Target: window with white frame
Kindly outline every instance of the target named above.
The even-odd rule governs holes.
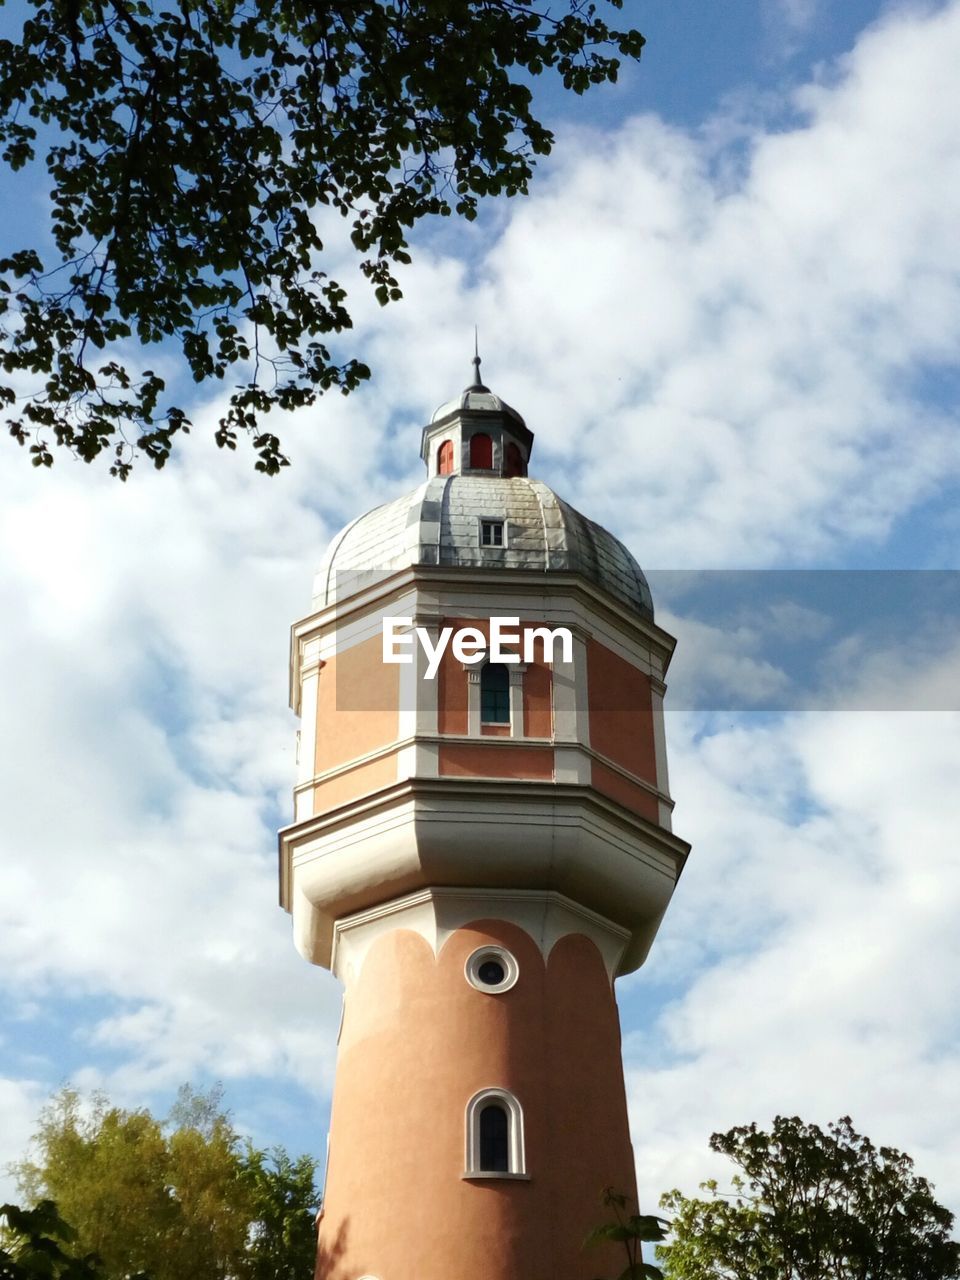
[[[490,1088],[478,1092],[468,1103],[466,1111],[466,1165],[465,1176],[471,1178],[526,1177],[526,1167],[523,1131],[523,1114],[519,1103],[510,1091],[497,1088]]]
[[[488,547],[501,547],[505,546],[504,535],[504,520],[488,519],[482,519],[480,523],[480,538],[481,546]]]

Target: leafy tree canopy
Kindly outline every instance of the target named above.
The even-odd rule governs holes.
[[[109,1280],[145,1273],[156,1280],[311,1280],[315,1257],[315,1163],[307,1156],[294,1160],[281,1150],[267,1154],[241,1142],[221,1104],[219,1090],[204,1094],[183,1088],[167,1123],[142,1110],[127,1111],[113,1106],[100,1094],[85,1103],[73,1089],[62,1090],[43,1112],[35,1142],[37,1157],[16,1167],[22,1189],[33,1201],[52,1198],[74,1231],[78,1253],[97,1255]]]
[[[44,1200],[29,1210],[10,1204],[0,1205],[0,1280],[105,1280],[95,1256],[77,1257],[71,1246],[76,1239],[76,1233],[62,1218],[57,1207],[52,1201]]]
[[[954,1216],[934,1199],[929,1182],[914,1174],[912,1159],[894,1148],[876,1147],[844,1117],[824,1130],[795,1118],[776,1117],[769,1133],[752,1124],[711,1136],[710,1148],[731,1158],[740,1171],[732,1180],[732,1191],[721,1193],[715,1180],[702,1184],[710,1198],[686,1198],[677,1190],[663,1197],[661,1204],[673,1216],[673,1242],[658,1248],[667,1280],[945,1280],[960,1276],[960,1245],[949,1238]]]
[[[190,427],[183,409],[169,403],[164,376],[145,366],[144,346],[163,343],[195,380],[228,380],[233,389],[215,435],[218,445],[234,448],[241,433],[251,436],[261,470],[272,474],[286,463],[278,439],[262,422],[269,411],[306,405],[331,386],[348,393],[370,374],[356,358],[342,359],[336,336],[351,327],[344,288],[324,270],[324,236],[343,218],[362,270],[382,304],[401,296],[394,265],[409,261],[407,235],[426,214],[474,216],[481,196],[526,192],[535,157],[549,153],[553,137],[534,114],[530,80],[550,68],[575,94],[616,78],[621,57],[638,58],[644,40],[637,30],[611,28],[590,0],[540,6],[532,0],[161,0],[32,0],[20,39],[0,41],[0,155],[14,170],[43,157],[50,189],[52,244],[27,246],[0,260],[0,359],[7,376],[0,384],[9,429],[38,465],[51,465],[56,443],[89,462],[107,450],[113,474],[125,479],[138,454],[162,467],[178,433]],[[618,9],[624,0],[597,0]]]

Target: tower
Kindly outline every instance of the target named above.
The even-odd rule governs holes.
[[[478,358],[472,385],[436,412],[421,437],[428,478],[417,489],[356,519],[332,541],[317,574],[312,612],[291,631],[291,703],[301,717],[294,823],[280,833],[281,903],[292,914],[296,946],[308,960],[332,969],[344,986],[324,1204],[319,1227],[318,1280],[587,1280],[604,1270],[604,1258],[581,1252],[584,1235],[601,1219],[600,1189],[635,1190],[613,980],[643,963],[690,847],[672,834],[663,727],[663,681],[675,641],[655,624],[647,581],[622,543],[526,474],[534,437],[519,414],[481,383]]]

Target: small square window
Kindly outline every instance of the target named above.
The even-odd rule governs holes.
[[[504,547],[504,522],[499,520],[481,520],[481,545],[491,547]]]

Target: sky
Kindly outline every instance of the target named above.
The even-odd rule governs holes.
[[[423,229],[403,277],[404,301],[382,311],[359,285],[351,291],[357,347],[376,375],[362,391],[296,414],[281,433],[294,464],[273,480],[254,473],[252,453],[219,454],[209,439],[221,397],[215,387],[194,393],[194,434],[161,474],[143,469],[126,485],[66,456],[40,475],[10,440],[0,470],[0,661],[6,674],[0,742],[0,1166],[23,1155],[42,1102],[65,1081],[164,1113],[181,1082],[221,1082],[238,1127],[258,1144],[323,1155],[341,994],[334,978],[298,957],[277,898],[275,829],[291,820],[296,720],[286,708],[288,625],[308,612],[313,572],[329,539],[347,519],[419,483],[419,427],[469,380],[474,323],[479,326],[485,381],[522,413],[537,437],[530,471],[625,541],[651,575],[659,621],[678,636],[676,705],[666,704],[675,828],[694,848],[647,965],[619,985],[627,1087],[642,1206],[724,1170],[706,1150],[710,1132],[783,1113],[822,1123],[846,1114],[876,1141],[906,1149],[949,1207],[960,1212],[960,855],[960,642],[955,571],[960,567],[960,435],[956,418],[960,329],[960,3],[827,3],[823,0],[627,0],[626,13],[650,38],[640,67],[585,100],[542,99],[558,140],[526,199],[490,205],[475,225]]]

